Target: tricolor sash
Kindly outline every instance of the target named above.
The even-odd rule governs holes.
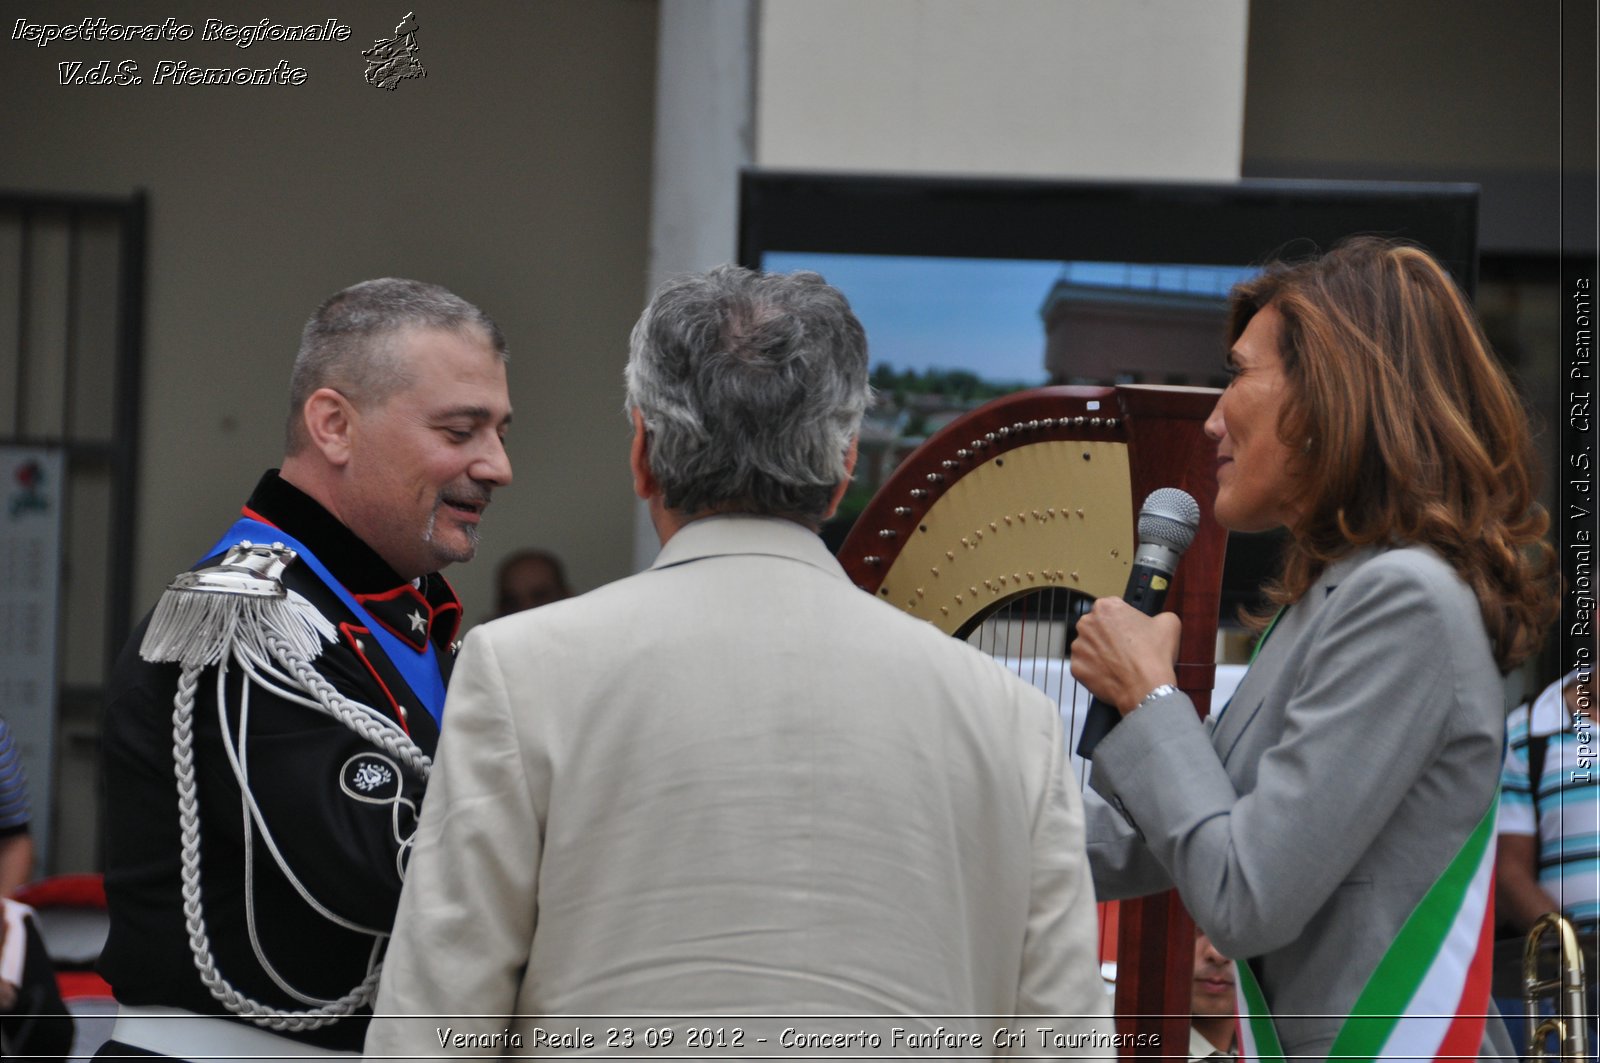
[[[438,724],[441,720],[445,697],[445,686],[439,666],[436,649],[430,638],[421,653],[401,640],[373,618],[357,600],[304,545],[278,527],[246,517],[238,520],[205,556],[213,556],[246,540],[260,544],[281,543],[291,549],[358,619],[374,638],[415,696]]]
[[[1416,906],[1377,965],[1331,1045],[1328,1058],[1346,1063],[1459,1059],[1477,1059],[1484,1031],[1492,968],[1494,831],[1499,793],[1449,865]],[[1284,1054],[1259,984],[1247,962],[1235,961],[1239,994],[1241,1059],[1266,1063],[1283,1063]]]

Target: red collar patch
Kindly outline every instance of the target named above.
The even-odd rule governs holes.
[[[355,595],[356,599],[377,622],[419,654],[426,652],[435,618],[435,610],[421,593],[409,583],[390,591],[367,595]]]

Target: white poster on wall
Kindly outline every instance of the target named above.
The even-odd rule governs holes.
[[[57,646],[65,481],[64,452],[54,448],[0,446],[0,713],[11,732],[26,771],[33,814],[32,832],[36,848],[36,872],[51,866],[48,852],[52,815],[55,733],[57,714]]]

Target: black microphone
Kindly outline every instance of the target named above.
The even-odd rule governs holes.
[[[1178,488],[1162,488],[1151,492],[1140,511],[1138,522],[1138,546],[1123,599],[1148,617],[1162,611],[1171,578],[1182,554],[1192,543],[1198,530],[1200,510],[1192,496]],[[1077,747],[1077,755],[1090,760],[1094,748],[1122,717],[1115,707],[1096,697],[1091,702]]]

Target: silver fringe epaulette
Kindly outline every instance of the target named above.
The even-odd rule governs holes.
[[[271,660],[269,641],[278,641],[295,656],[308,661],[320,655],[323,644],[338,641],[336,627],[302,596],[284,586],[282,575],[297,556],[295,551],[278,542],[268,547],[245,541],[229,549],[217,563],[180,574],[171,582],[157,604],[140,647],[141,658],[154,663],[176,662],[188,667],[208,667],[236,651]]]

